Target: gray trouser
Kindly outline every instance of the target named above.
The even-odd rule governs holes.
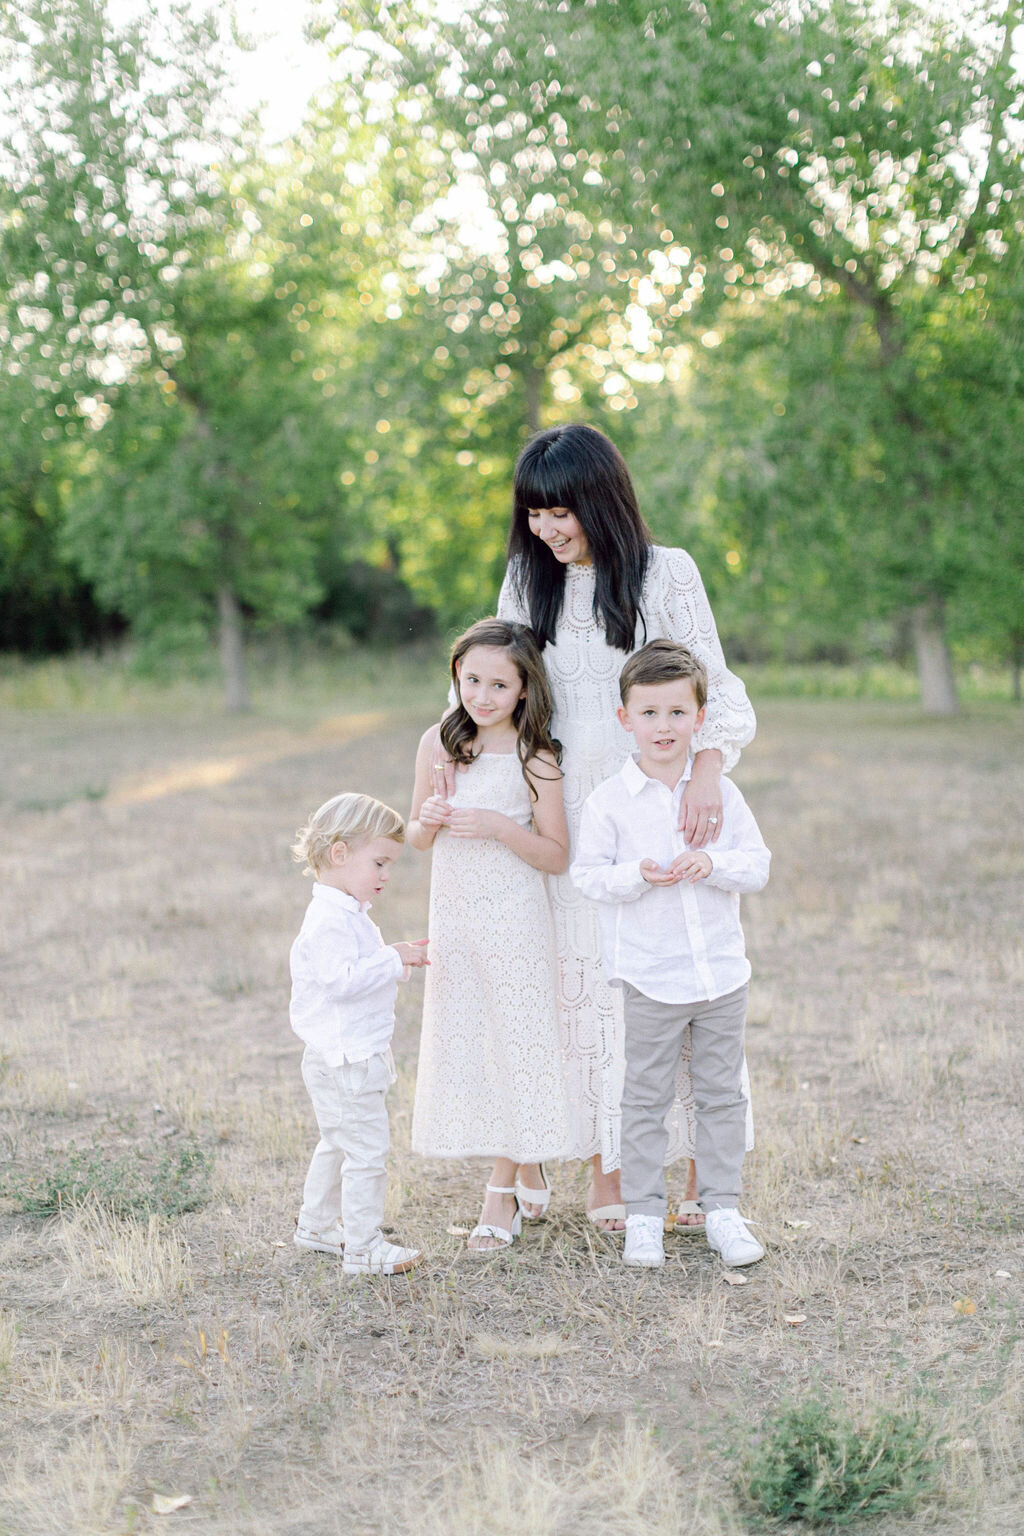
[[[678,1004],[656,1002],[627,983],[623,986],[626,1066],[621,1106],[621,1165],[622,1195],[628,1215],[647,1214],[664,1217],[666,1206],[664,1160],[669,1135],[664,1122],[673,1102],[677,1069],[685,1027],[691,1027],[691,1068],[696,1108],[696,1160],[699,1202],[704,1211],[738,1207],[746,1136],[747,1101],[741,1087],[748,984],[712,1001]]]

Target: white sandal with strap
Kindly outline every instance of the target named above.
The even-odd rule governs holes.
[[[536,1188],[523,1184],[520,1178],[516,1177],[515,1191],[520,1207],[530,1206],[539,1207],[533,1216],[523,1212],[524,1220],[538,1220],[545,1216],[551,1200],[551,1190],[547,1180],[543,1162],[538,1165],[543,1182],[543,1186]]]
[[[495,1245],[484,1248],[475,1248],[467,1246],[467,1251],[476,1255],[487,1255],[503,1251],[511,1247],[516,1237],[520,1235],[522,1226],[522,1212],[515,1187],[499,1187],[486,1184],[487,1192],[516,1196],[516,1209],[509,1230],[493,1224],[479,1224],[472,1229],[467,1243],[478,1237],[486,1237],[496,1239]]]

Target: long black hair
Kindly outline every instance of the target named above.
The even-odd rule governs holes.
[[[580,422],[543,430],[528,443],[519,456],[514,474],[513,511],[508,544],[509,569],[518,595],[529,612],[532,627],[542,647],[554,639],[564,597],[565,569],[542,541],[529,531],[528,510],[563,507],[575,514],[588,543],[595,574],[594,615],[613,647],[628,653],[635,647],[637,619],[643,624],[640,601],[653,539],[640,513],[630,475],[621,454],[603,433]]]
[[[538,643],[532,631],[525,625],[495,618],[487,618],[474,624],[455,641],[451,652],[450,667],[457,703],[441,722],[441,742],[455,763],[467,765],[473,761],[477,727],[462,704],[458,666],[471,648],[478,646],[498,650],[506,654],[517,670],[526,695],[517,702],[511,719],[517,733],[516,746],[524,778],[534,799],[538,797],[526,765],[542,750],[548,751],[560,765],[562,754],[561,744],[549,735],[553,708],[552,697]]]

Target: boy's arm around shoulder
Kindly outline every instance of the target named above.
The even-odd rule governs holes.
[[[641,872],[640,860],[618,862],[618,833],[613,812],[614,795],[607,782],[593,792],[584,805],[576,853],[569,872],[573,884],[590,900],[614,904],[635,901],[651,888]]]
[[[765,844],[756,821],[738,788],[727,778],[723,778],[723,832],[719,842],[708,844],[703,851],[712,861],[712,870],[705,882],[710,886],[729,892],[749,894],[762,890],[768,880],[771,855]]]

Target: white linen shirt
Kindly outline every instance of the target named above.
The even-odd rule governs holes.
[[[704,881],[663,886],[650,885],[639,871],[642,860],[652,859],[663,869],[688,848],[678,828],[681,798],[692,768],[690,761],[674,790],[647,775],[632,756],[619,772],[599,785],[585,802],[571,879],[581,892],[599,905],[605,974],[611,984],[627,982],[652,999],[672,1004],[714,999],[738,988],[751,976],[739,915],[739,893],[760,891],[767,881],[771,855],[738,787],[723,777],[722,831],[718,841],[703,848],[714,868]]]
[[[379,929],[366,914],[369,904],[360,904],[353,896],[317,881],[300,930],[290,952],[291,989],[290,1020],[293,1031],[322,1057],[333,1070],[348,1062],[362,1061],[388,1048],[394,1030],[397,983],[405,968],[396,949],[385,945]]]

